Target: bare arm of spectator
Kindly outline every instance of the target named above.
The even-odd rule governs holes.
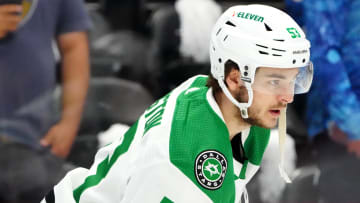
[[[69,154],[72,145],[77,133],[79,126],[88,87],[89,77],[89,55],[87,34],[84,32],[71,32],[60,35],[57,40],[61,55],[62,55],[62,76],[63,80],[62,109],[61,120],[51,128],[41,142],[45,147],[50,145],[53,153],[58,156],[64,158]]]
[[[21,20],[21,16],[14,14],[22,11],[22,7],[18,5],[0,5],[0,39],[4,38],[6,36],[8,32],[14,31],[16,30],[18,25]]]
[[[360,139],[352,139],[354,140],[349,139],[347,134],[343,131],[334,123],[335,124],[330,125],[329,130],[329,134],[331,139],[336,142],[340,144],[346,145],[349,153],[353,153],[355,155],[359,158],[360,158]]]
[[[349,152],[352,153],[354,153],[360,160],[360,140],[351,140],[350,142],[349,140],[347,147]]]

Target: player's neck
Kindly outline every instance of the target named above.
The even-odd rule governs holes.
[[[241,116],[238,108],[222,93],[218,93],[220,94],[215,95],[215,99],[221,111],[227,127],[229,132],[229,138],[230,140],[237,134],[242,131],[251,127],[251,125],[244,121]]]

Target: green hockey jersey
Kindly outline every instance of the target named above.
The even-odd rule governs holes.
[[[150,106],[130,129],[111,144],[99,150],[96,155],[94,163],[90,169],[78,168],[68,173],[41,202],[72,203],[160,203],[206,203],[210,202],[221,203],[239,202],[245,186],[259,168],[262,157],[269,140],[270,130],[254,126],[242,132],[242,142],[246,159],[242,164],[234,159],[229,134],[219,107],[214,98],[211,88],[206,87],[207,76],[196,76],[191,78]]]

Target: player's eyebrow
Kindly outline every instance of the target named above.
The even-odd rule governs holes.
[[[266,75],[266,77],[276,78],[281,79],[285,79],[287,78],[283,75],[275,73],[270,74]]]

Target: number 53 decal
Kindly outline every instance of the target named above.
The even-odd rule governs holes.
[[[291,35],[292,38],[298,38],[296,37],[300,38],[301,37],[300,33],[295,29],[297,28],[287,28],[287,30]]]

